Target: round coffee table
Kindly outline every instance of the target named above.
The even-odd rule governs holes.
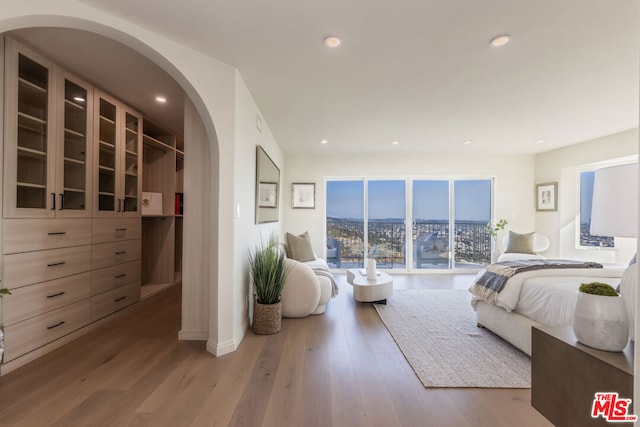
[[[390,275],[379,271],[375,280],[368,280],[364,270],[358,269],[349,269],[347,272],[347,282],[353,286],[353,294],[354,300],[361,302],[372,302],[386,304],[386,299],[393,294],[393,281]]]

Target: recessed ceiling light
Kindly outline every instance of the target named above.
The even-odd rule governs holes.
[[[327,144],[328,142],[328,140],[324,139],[320,140],[320,143],[323,144]]]
[[[537,139],[536,138],[535,143],[540,144],[540,143],[544,143],[546,141],[543,139]]]
[[[161,103],[163,104],[167,102],[167,98],[163,96],[156,96],[155,98],[156,102]]]
[[[341,44],[341,40],[339,37],[335,36],[329,36],[324,39],[324,43],[327,47],[334,48],[340,45]]]
[[[497,47],[502,46],[506,44],[510,41],[511,36],[507,34],[503,34],[495,37],[490,41],[490,45],[494,47]]]
[[[398,145],[401,143],[399,142],[400,141],[394,140],[390,142],[392,146],[393,145]]]
[[[73,99],[78,102],[84,102],[86,101],[85,98],[84,98],[80,96],[75,96]]]
[[[471,144],[473,142],[470,140],[466,140],[462,142],[462,144],[467,145]]]

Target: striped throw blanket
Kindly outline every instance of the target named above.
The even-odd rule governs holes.
[[[332,274],[328,268],[328,267],[324,266],[316,265],[311,266],[314,273],[318,276],[323,276],[329,278],[332,286],[332,292],[331,296],[332,298],[338,295],[339,289]]]
[[[480,298],[490,303],[495,303],[499,294],[503,289],[509,278],[518,273],[535,270],[550,269],[592,268],[600,268],[604,267],[600,263],[555,259],[533,260],[523,260],[499,262],[489,265],[484,273],[479,276],[470,288],[471,293]]]

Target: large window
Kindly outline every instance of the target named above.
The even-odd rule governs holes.
[[[380,269],[420,270],[425,269],[477,268],[490,263],[491,240],[486,231],[486,224],[491,219],[492,179],[468,180],[449,179],[445,180],[389,180],[364,179],[360,180],[327,180],[327,261],[333,268],[347,268],[362,267],[365,256],[374,257]]]
[[[595,236],[590,234],[591,214],[593,190],[594,178],[595,173],[594,170],[580,172],[580,221],[579,240],[580,246],[589,247],[597,247],[614,248],[614,238],[609,236]]]

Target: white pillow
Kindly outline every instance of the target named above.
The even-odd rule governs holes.
[[[507,261],[525,260],[530,259],[547,259],[542,255],[538,254],[520,253],[504,253],[499,256],[498,262]]]
[[[629,333],[632,340],[635,341],[635,304],[637,281],[637,272],[638,268],[637,264],[632,264],[626,268],[622,276],[620,284],[620,293],[624,301],[629,321],[630,328]]]

